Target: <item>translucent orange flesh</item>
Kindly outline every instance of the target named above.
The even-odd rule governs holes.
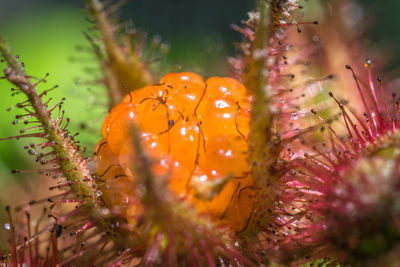
[[[237,231],[244,228],[248,219],[251,215],[255,197],[247,159],[247,138],[249,131],[250,99],[246,94],[246,88],[239,82],[232,78],[211,77],[205,82],[199,75],[187,72],[171,73],[164,76],[158,85],[148,86],[127,95],[121,104],[117,105],[105,119],[102,128],[103,138],[96,147],[96,173],[99,177],[104,200],[111,209],[134,225],[142,210],[140,203],[141,191],[136,185],[133,164],[136,155],[131,143],[129,126],[133,121],[139,127],[144,151],[153,161],[153,172],[158,177],[167,177],[170,190],[196,208],[198,212],[210,216],[217,223],[227,224]],[[214,186],[219,181],[228,181],[223,187]],[[204,188],[209,191],[204,193]]]

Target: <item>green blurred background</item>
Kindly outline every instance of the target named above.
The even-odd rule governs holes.
[[[105,114],[106,103],[101,89],[85,83],[100,75],[94,70],[96,63],[90,54],[83,52],[76,47],[89,47],[82,33],[91,26],[81,0],[0,0],[0,32],[26,65],[27,73],[41,78],[48,71],[51,75],[43,88],[50,87],[55,84],[61,85],[51,96],[56,99],[66,95],[67,99],[64,107],[72,122],[72,130],[81,132],[79,140],[90,148],[98,141],[100,124]],[[133,0],[122,8],[121,13],[122,21],[132,19],[134,25],[147,31],[149,38],[155,35],[160,35],[163,41],[170,45],[170,52],[167,56],[164,71],[177,64],[186,70],[199,72],[205,75],[221,75],[227,72],[228,66],[226,57],[235,53],[233,42],[240,41],[241,36],[230,28],[231,23],[239,24],[241,20],[247,17],[247,12],[256,4],[253,0]],[[359,1],[366,15],[365,23],[369,25],[367,38],[372,39],[372,44],[391,49],[393,53],[387,69],[400,65],[400,36],[397,32],[400,25],[400,20],[397,13],[400,8],[400,1],[394,0],[380,1],[369,0]],[[5,186],[11,181],[25,181],[33,176],[10,175],[10,170],[16,168],[29,168],[34,160],[28,158],[23,147],[29,140],[16,141],[0,141],[0,186]],[[18,97],[10,98],[9,84],[0,79],[0,137],[15,135],[20,127],[10,125],[16,113],[4,111],[10,106],[16,103]],[[0,189],[0,196],[4,189]]]

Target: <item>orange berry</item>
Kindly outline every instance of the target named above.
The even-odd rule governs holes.
[[[119,120],[120,114],[120,112],[122,112],[126,111],[127,108],[132,107],[132,108],[136,106],[135,105],[128,103],[124,103],[124,102],[114,107],[104,120],[102,125],[102,129],[101,129],[103,137],[107,137],[109,133],[111,124],[115,122],[116,119]]]
[[[197,105],[201,103],[200,101],[204,91],[206,88],[195,83],[180,83],[173,85],[173,90],[171,90],[167,101],[173,101],[176,105],[179,110],[185,117],[193,115],[195,109]]]
[[[199,138],[201,143],[200,130],[195,120],[182,120],[177,124],[172,127],[169,131],[160,136],[160,142],[165,152],[170,154],[172,158],[180,162],[184,165],[189,169],[192,170],[194,167],[199,148],[198,146]]]
[[[252,209],[255,202],[255,195],[256,191],[253,187],[253,182],[250,175],[240,178],[233,178],[227,182],[227,183],[220,192],[216,192],[217,194],[212,200],[206,200],[194,197],[193,201],[199,213],[204,213],[212,217],[216,221],[229,224],[235,231],[242,230],[245,226],[248,219],[251,215]],[[194,174],[191,178],[191,184],[195,187],[202,183],[204,184],[211,183],[218,179],[222,179],[225,178],[217,174],[215,175],[200,168],[197,168]],[[246,195],[242,193],[246,191]]]
[[[112,214],[118,214],[118,216],[125,216],[125,210],[128,205],[131,194],[132,195],[135,193],[136,185],[132,177],[127,176],[122,168],[117,166],[113,166],[108,170],[106,174],[99,179],[98,184],[100,189],[102,193],[102,197],[108,207],[112,207]]]
[[[150,98],[154,97],[161,96],[164,90],[165,90],[165,86],[151,85],[152,86],[147,86],[142,88],[138,90],[133,91],[124,97],[122,102],[137,104],[141,103],[145,98]]]
[[[139,160],[131,142],[129,125],[136,122],[140,130],[140,135],[143,151],[152,161],[152,172],[157,179],[167,179],[169,189],[178,197],[193,205],[201,213],[205,213],[216,221],[228,224],[235,230],[239,231],[244,227],[251,214],[257,192],[254,188],[247,160],[247,138],[249,131],[250,105],[251,99],[246,94],[246,88],[235,79],[223,77],[212,77],[207,80],[207,86],[199,75],[188,72],[166,74],[158,85],[147,86],[126,96],[121,104],[117,105],[105,119],[102,126],[103,139],[98,143],[95,172],[99,177],[99,185],[103,193],[103,199],[114,213],[127,219],[130,224],[135,225],[144,211],[140,199],[143,193],[135,180],[135,171],[132,167],[135,160]]]
[[[111,113],[109,113],[105,118],[102,124],[101,131],[101,133],[103,138],[107,137],[109,129],[108,130],[110,115],[111,117]]]
[[[229,97],[233,99],[238,102],[241,107],[247,111],[250,107],[250,99],[247,95],[247,91],[244,85],[235,79],[228,77],[211,77],[206,81],[207,87],[207,92],[211,98],[220,97]]]
[[[102,197],[108,207],[112,207],[112,211],[114,215],[123,216],[125,213],[125,209],[128,203],[129,196],[131,195],[135,187],[132,177],[127,176],[123,169],[119,166],[117,155],[112,152],[105,138],[103,139],[96,145],[95,152],[96,150],[95,161],[95,175],[97,183],[102,193]]]
[[[224,134],[232,134],[240,136],[241,134],[246,137],[248,134],[248,130],[249,116],[242,110],[238,108],[238,106],[232,98],[224,97],[219,97],[208,100],[204,106],[204,108],[201,112],[200,117],[202,124],[202,128],[207,138],[212,136]]]
[[[141,141],[143,148],[144,152],[148,157],[156,159],[165,156],[159,143],[158,138],[156,135],[146,132],[142,132],[140,135]],[[131,138],[127,138],[124,142],[118,154],[118,163],[129,175],[133,175],[133,171],[131,167],[136,156],[136,152],[133,147]]]
[[[227,175],[231,174],[236,177],[240,177],[247,174],[249,172],[249,168],[247,160],[247,153],[248,145],[244,139],[236,135],[220,135],[207,139],[206,144],[206,152],[201,154],[199,161],[199,166],[204,169],[211,172],[214,171],[222,175]]]
[[[246,95],[246,89],[243,84],[232,78],[226,77],[210,77],[206,82],[207,86],[207,90],[210,95],[211,98],[223,96],[231,97],[236,99],[241,98]]]
[[[131,196],[131,198],[129,202],[129,205],[126,210],[126,218],[129,224],[133,226],[135,226],[138,224],[144,210],[143,211],[143,206],[140,201],[140,198],[136,198],[133,196]]]
[[[252,215],[254,206],[257,200],[258,192],[257,188],[253,186],[252,180],[250,175],[242,179],[239,179],[228,184],[226,189],[221,193],[221,197],[218,201],[225,201],[230,204],[228,204],[226,209],[223,214],[219,218],[220,220],[230,225],[234,231],[242,231],[246,228],[248,221]],[[231,190],[235,187],[235,191]],[[231,198],[228,200],[229,196]]]
[[[161,84],[165,83],[166,84],[171,85],[184,82],[189,82],[197,84],[203,87],[205,86],[204,82],[201,76],[198,75],[194,73],[188,72],[182,72],[180,73],[171,73],[167,74],[162,78],[160,82]]]
[[[109,119],[108,124],[108,134],[107,138],[110,148],[114,153],[118,153],[122,145],[129,136],[130,126],[131,124],[136,122],[137,118],[137,106],[133,104],[129,103],[122,103],[114,108]]]
[[[100,175],[105,172],[108,167],[117,164],[117,159],[118,161],[117,155],[112,152],[109,147],[107,139],[103,139],[98,142],[98,143],[95,148],[95,173],[96,175]]]
[[[156,176],[161,177],[165,177],[169,179],[169,189],[173,192],[179,197],[181,198],[185,197],[187,192],[189,180],[190,180],[191,172],[182,164],[179,161],[173,160],[167,157],[156,162],[153,167],[153,171]]]
[[[148,99],[140,104],[139,103],[138,110],[138,118],[139,124],[142,130],[158,135],[166,131],[173,125],[183,118],[175,102],[171,101],[166,102],[166,98],[151,98],[153,99]]]

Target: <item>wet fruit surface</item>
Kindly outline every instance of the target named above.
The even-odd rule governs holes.
[[[145,87],[126,96],[121,104],[117,105],[104,120],[102,128],[103,139],[96,146],[96,174],[99,179],[104,200],[110,209],[133,224],[140,215],[140,190],[135,181],[135,175],[132,165],[135,155],[129,132],[131,123],[135,123],[141,131],[140,135],[144,151],[152,160],[154,174],[158,177],[167,177],[169,188],[180,198],[194,206],[199,212],[209,216],[216,222],[230,225],[234,230],[239,231],[245,227],[255,200],[247,158],[247,136],[249,132],[250,98],[246,94],[246,88],[239,82],[231,78],[211,77],[205,83],[199,75],[187,72],[166,74],[161,80],[159,84]]]

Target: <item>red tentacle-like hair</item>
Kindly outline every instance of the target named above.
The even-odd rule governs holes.
[[[345,67],[351,72],[356,89],[363,100],[364,110],[363,119],[351,109],[351,105],[339,100],[332,93],[328,94],[339,106],[342,116],[342,120],[347,132],[342,136],[320,116],[316,110],[310,110],[327,128],[328,133],[323,133],[324,139],[320,144],[310,145],[308,141],[303,142],[305,153],[295,158],[286,157],[289,167],[279,186],[282,206],[275,211],[277,215],[276,225],[279,231],[290,232],[278,241],[283,249],[279,251],[281,257],[287,260],[290,254],[295,256],[298,263],[309,261],[324,257],[331,256],[330,260],[348,263],[379,262],[381,256],[393,250],[400,239],[397,223],[399,215],[394,206],[400,200],[398,192],[400,184],[400,150],[399,146],[400,132],[398,101],[393,93],[391,103],[386,98],[381,78],[374,79],[371,70],[371,60],[366,60],[368,82],[361,81],[349,64]]]

